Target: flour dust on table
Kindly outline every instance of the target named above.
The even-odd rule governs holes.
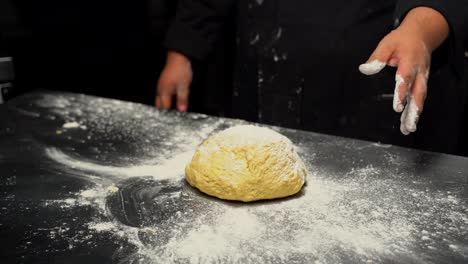
[[[163,114],[159,111],[143,105],[82,95],[65,96],[55,95],[45,95],[35,103],[35,107],[43,110],[47,108],[48,114],[42,116],[43,120],[58,124],[57,130],[48,132],[58,135],[57,139],[61,139],[70,143],[81,155],[94,158],[106,164],[112,164],[119,161],[123,164],[141,163],[140,157],[148,158],[148,162],[168,155],[172,155],[172,151],[178,148],[192,150],[204,139],[216,129],[222,129],[235,124],[241,124],[245,122],[232,120],[231,122],[222,121],[202,114],[191,114],[187,115],[175,112],[167,112]],[[123,152],[118,158],[113,154],[117,152]],[[111,156],[114,160],[102,160]]]
[[[416,177],[399,156],[395,156],[394,148],[355,141],[341,142],[339,138],[324,140],[311,134],[307,137],[298,138],[298,132],[277,128],[299,147],[299,152],[309,170],[303,191],[295,197],[276,201],[247,204],[223,201],[209,197],[190,187],[184,179],[184,170],[197,146],[213,132],[244,123],[236,120],[220,119],[194,114],[164,113],[139,105],[79,96],[65,97],[50,95],[38,100],[36,107],[48,110],[48,114],[39,117],[54,123],[61,134],[54,131],[39,131],[35,137],[41,143],[44,162],[48,164],[52,175],[79,182],[81,187],[57,198],[43,200],[42,207],[72,216],[76,211],[92,212],[92,218],[56,220],[56,227],[46,230],[52,239],[65,241],[70,249],[84,244],[88,247],[95,236],[109,236],[121,246],[112,254],[115,263],[306,263],[383,262],[418,263],[435,262],[447,255],[460,262],[468,258],[468,202],[461,198],[466,186],[440,186],[431,181]],[[63,127],[67,122],[75,122],[87,129]],[[82,226],[82,230],[71,230],[69,221],[75,221]],[[41,133],[55,134],[55,140],[48,140]],[[333,143],[335,152],[328,151]],[[372,158],[368,160],[363,159],[364,154]]]
[[[416,255],[418,242],[422,240],[427,250],[442,253],[448,249],[464,256],[468,253],[465,245],[454,244],[455,237],[467,235],[468,217],[457,212],[467,212],[466,204],[449,193],[439,193],[434,197],[401,184],[397,180],[381,181],[377,175],[385,172],[372,166],[350,169],[351,179],[331,180],[327,171],[313,171],[304,192],[300,197],[273,203],[260,203],[247,206],[234,203],[225,203],[208,198],[191,189],[183,180],[183,172],[171,179],[158,180],[156,174],[151,177],[136,177],[115,183],[119,191],[102,195],[83,197],[83,192],[76,195],[78,200],[85,198],[110,220],[89,223],[89,228],[97,232],[110,232],[133,243],[138,249],[133,255],[134,259],[144,259],[143,263],[177,262],[186,263],[216,263],[220,262],[247,263],[269,262],[278,263],[289,263],[299,256],[301,260],[336,263],[353,257],[356,261],[388,261],[394,259],[413,263],[424,262],[424,256]],[[92,191],[97,194],[107,193],[102,191]],[[444,248],[437,247],[443,241]],[[431,219],[440,219],[434,223]]]
[[[183,180],[183,172],[176,178],[159,180],[155,177],[140,177],[124,180],[116,185],[119,191],[102,196],[86,197],[94,204],[112,221],[90,223],[88,227],[97,232],[111,232],[133,243],[139,248],[132,256],[137,260],[145,259],[144,263],[174,262],[203,263],[232,262],[237,263],[252,263],[265,262],[284,263],[293,261],[298,256],[309,261],[333,263],[352,257],[359,261],[386,261],[397,258],[406,262],[424,262],[424,256],[414,255],[417,240],[423,239],[428,251],[440,251],[451,250],[464,254],[468,254],[463,245],[451,244],[454,237],[467,235],[468,217],[458,212],[467,212],[466,204],[450,194],[440,193],[434,197],[400,184],[396,181],[380,181],[378,175],[385,172],[371,166],[352,170],[348,173],[354,178],[338,180],[329,180],[326,171],[312,171],[308,185],[301,197],[274,203],[260,203],[248,206],[232,203],[223,203],[204,196],[192,190]],[[435,247],[439,240],[445,241],[443,249]],[[77,195],[79,200],[83,198],[83,192]],[[431,222],[435,215],[439,221]],[[447,220],[450,225],[443,224]]]

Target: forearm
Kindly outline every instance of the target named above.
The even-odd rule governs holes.
[[[191,69],[191,61],[188,57],[181,53],[176,51],[169,50],[167,54],[166,64],[175,65],[180,65],[186,67],[190,67]]]
[[[422,40],[426,46],[429,51],[433,51],[439,47],[448,37],[450,32],[450,28],[448,23],[442,14],[435,10],[431,8],[427,7],[418,7],[413,9],[408,13],[399,27],[402,30],[407,30],[415,34],[419,34]]]
[[[465,11],[468,7],[468,1],[464,0],[398,0],[395,11],[395,27],[400,26],[400,23],[406,22],[406,17],[413,11],[421,7],[426,7],[438,12],[445,19],[449,29],[448,37],[440,44],[441,40],[445,39],[443,34],[438,36],[428,36],[432,34],[425,32],[424,41],[428,42],[427,47],[431,51],[433,51],[431,70],[438,70],[448,63],[452,65],[453,69],[457,72],[457,76],[462,76],[464,71],[463,48],[463,43],[465,31],[463,26],[464,22]],[[431,24],[434,22],[424,18],[426,24]],[[433,28],[439,32],[445,31],[445,29],[441,29]],[[431,26],[427,25],[426,30],[431,28]],[[435,51],[433,47],[439,47]],[[427,41],[428,38],[432,40]]]

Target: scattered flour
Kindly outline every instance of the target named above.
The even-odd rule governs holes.
[[[255,34],[255,35],[249,42],[250,45],[254,45],[260,40],[260,36],[259,34]]]
[[[288,199],[273,203],[261,203],[248,206],[222,205],[210,200],[202,200],[198,203],[207,204],[208,209],[188,223],[175,219],[155,228],[140,228],[137,233],[135,227],[129,227],[117,222],[101,221],[89,223],[87,228],[96,232],[111,232],[135,245],[138,251],[130,258],[145,260],[141,263],[181,262],[194,263],[249,263],[270,262],[279,263],[290,262],[296,255],[308,262],[333,263],[345,261],[350,258],[363,262],[378,262],[399,259],[404,259],[414,262],[422,256],[417,256],[419,242],[428,249],[442,250],[437,242],[445,241],[446,246],[454,251],[464,253],[452,243],[454,234],[467,234],[468,217],[456,213],[466,209],[464,204],[455,196],[441,193],[431,197],[428,192],[414,190],[409,186],[402,185],[398,179],[379,179],[380,175],[385,172],[378,168],[369,165],[361,168],[354,168],[341,180],[328,176],[328,171],[313,171],[308,180],[309,184],[300,197]],[[93,205],[104,215],[110,213],[105,209],[106,190],[113,189],[113,185],[105,187],[98,186],[78,193],[76,206]],[[168,237],[167,242],[160,243],[159,238],[161,231]],[[182,195],[179,191],[167,198],[176,199]],[[141,237],[142,232],[150,240],[145,242]],[[175,164],[170,160],[165,164]]]
[[[101,222],[99,223],[90,223],[88,226],[89,229],[94,230],[99,232],[106,231],[111,231],[115,229],[115,224],[111,222]]]
[[[48,200],[44,202],[44,206],[51,206],[53,205],[58,206],[63,209],[66,208],[71,208],[76,206],[77,204],[77,200],[74,198],[66,198],[68,199],[60,200]]]
[[[91,172],[95,175],[95,174],[115,176],[122,179],[130,177],[155,176],[159,180],[177,178],[183,177],[184,173],[185,165],[188,164],[193,156],[194,151],[189,151],[178,154],[170,159],[162,161],[155,160],[142,162],[143,164],[154,163],[154,164],[161,163],[158,165],[140,165],[125,167],[119,167],[102,165],[90,162],[77,160],[55,148],[46,148],[45,151],[47,156],[58,163],[66,166],[75,170]]]
[[[430,182],[405,180],[412,175],[401,174],[369,164],[357,166],[340,176],[331,168],[313,166],[314,159],[307,160],[310,171],[304,191],[296,197],[274,202],[257,203],[249,205],[222,202],[205,198],[198,193],[182,190],[155,197],[154,203],[169,200],[175,202],[193,202],[189,208],[175,212],[168,220],[155,225],[132,227],[117,221],[106,206],[107,198],[122,191],[120,183],[132,178],[150,176],[155,180],[170,180],[182,184],[184,169],[197,145],[218,127],[227,123],[209,121],[195,129],[189,125],[184,125],[187,119],[200,120],[208,117],[200,115],[182,117],[178,114],[168,113],[169,117],[136,105],[105,100],[84,98],[66,99],[59,96],[51,96],[39,102],[42,107],[50,108],[59,120],[74,120],[90,128],[86,132],[91,139],[95,137],[121,141],[131,140],[136,151],[118,161],[110,162],[101,157],[119,150],[107,145],[99,145],[95,147],[96,156],[86,160],[72,151],[51,147],[45,149],[46,156],[60,173],[83,179],[88,183],[86,187],[62,200],[46,200],[43,205],[66,211],[80,207],[96,209],[96,217],[83,224],[86,229],[73,234],[68,223],[59,222],[55,228],[45,230],[51,239],[61,239],[69,242],[68,249],[91,240],[97,234],[104,232],[132,245],[135,250],[125,255],[118,263],[294,263],[299,261],[309,263],[343,263],[351,259],[355,262],[398,262],[415,263],[429,261],[425,252],[438,256],[449,253],[468,258],[468,243],[458,243],[468,236],[468,205],[454,192],[434,191]],[[388,155],[388,161],[396,166],[401,163],[399,157]],[[160,126],[175,126],[169,132]],[[167,138],[166,142],[160,142],[159,137]],[[140,186],[149,188],[146,194],[151,193],[151,186]],[[99,106],[97,115],[93,108]],[[144,208],[152,204],[140,204]]]
[[[115,193],[119,191],[119,188],[114,185],[110,186],[105,189],[110,193]]]
[[[65,123],[61,126],[66,129],[80,128],[81,125],[79,123],[75,122],[68,122],[66,123]]]

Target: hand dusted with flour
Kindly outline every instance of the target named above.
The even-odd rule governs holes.
[[[300,191],[304,183],[307,172],[306,167],[295,150],[291,141],[282,135],[270,129],[248,125],[232,127],[209,138],[199,146],[191,162],[186,169],[186,180],[194,187],[209,195],[228,200],[237,200],[247,202],[259,200],[281,198],[295,194]]]
[[[428,7],[417,7],[410,11],[406,16],[399,27],[383,38],[370,58],[367,63],[360,65],[359,69],[363,74],[370,75],[377,74],[387,65],[397,67],[395,79],[396,83],[394,93],[393,107],[394,111],[401,113],[401,119],[400,131],[405,135],[416,132],[419,119],[423,109],[428,90],[427,84],[431,65],[432,52],[440,46],[448,37],[450,32],[448,23],[442,14],[435,10]]]

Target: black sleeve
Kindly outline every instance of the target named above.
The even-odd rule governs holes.
[[[217,38],[218,33],[224,21],[228,16],[234,4],[235,0],[179,0],[177,12],[175,19],[173,20],[166,36],[165,43],[166,48],[179,52],[193,59],[202,60],[206,58],[213,48],[214,43]]]
[[[464,14],[468,5],[466,0],[398,0],[397,2],[395,16],[395,27],[397,27],[411,9],[421,6],[433,8],[442,14],[448,22],[450,27],[450,35],[448,40],[433,53],[433,68],[436,68],[445,63],[450,63],[459,76],[463,75],[464,68],[463,53],[464,29]]]

